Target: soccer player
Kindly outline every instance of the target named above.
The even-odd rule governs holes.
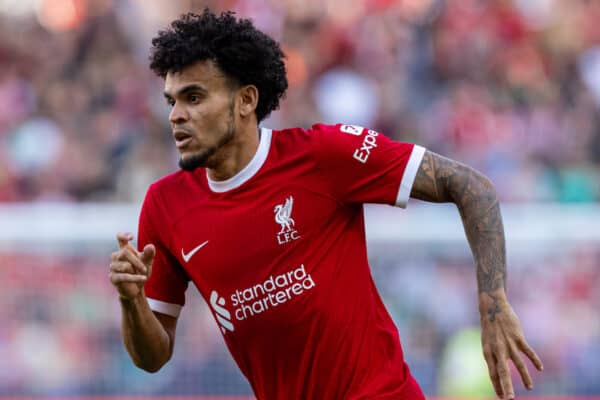
[[[131,233],[118,234],[119,250],[112,254],[109,276],[118,293],[122,309],[122,337],[134,364],[148,371],[157,371],[172,357],[177,322],[189,281],[194,283],[209,305],[230,352],[259,399],[424,399],[404,360],[397,329],[386,310],[372,280],[367,259],[363,212],[363,203],[384,203],[405,208],[409,197],[431,202],[453,202],[458,207],[475,262],[484,355],[495,391],[504,399],[515,398],[508,364],[511,359],[528,389],[533,386],[522,353],[541,371],[541,361],[525,340],[519,321],[506,298],[505,240],[498,201],[491,181],[473,169],[412,144],[392,141],[381,133],[360,126],[315,124],[310,129],[294,128],[275,131],[258,125],[277,106],[287,87],[282,51],[275,41],[255,28],[249,20],[238,19],[230,12],[217,15],[206,9],[201,15],[186,14],[152,40],[151,68],[165,80],[164,96],[171,108],[169,117],[174,141],[180,155],[180,170],[153,183],[146,194],[139,222],[138,250],[131,245]]]

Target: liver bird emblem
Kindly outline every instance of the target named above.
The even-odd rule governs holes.
[[[277,223],[281,225],[281,231],[278,233],[283,233],[287,231],[291,231],[295,223],[291,216],[293,204],[293,197],[289,196],[285,201],[285,203],[274,206],[275,219]]]

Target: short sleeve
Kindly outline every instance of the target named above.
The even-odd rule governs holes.
[[[185,303],[185,292],[188,286],[189,278],[177,260],[168,249],[168,243],[163,236],[168,226],[167,220],[161,216],[160,208],[153,196],[153,186],[151,186],[144,201],[140,215],[138,231],[138,247],[140,251],[148,244],[154,244],[156,251],[150,276],[144,287],[144,291],[152,310],[167,315],[178,317],[182,307]],[[159,223],[165,227],[160,233],[154,227]]]
[[[312,127],[311,139],[317,160],[322,172],[328,179],[332,190],[339,201],[351,203],[378,203],[394,205],[405,208],[407,204],[415,177],[425,151],[423,147],[413,144],[394,141],[379,132],[358,126],[338,124],[334,126],[318,124]]]

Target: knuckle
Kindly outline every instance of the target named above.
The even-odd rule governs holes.
[[[501,359],[505,359],[507,355],[507,350],[504,344],[498,344],[498,345],[494,347],[493,352],[496,355]]]
[[[496,370],[499,375],[504,376],[508,374],[509,370],[507,366],[503,365],[498,365],[500,366],[497,366]]]

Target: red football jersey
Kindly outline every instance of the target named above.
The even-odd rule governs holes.
[[[233,357],[259,399],[424,399],[404,360],[397,329],[385,308],[373,282],[368,266],[362,203],[383,203],[405,207],[425,149],[416,145],[392,141],[380,133],[353,125],[316,125],[306,130],[298,128],[275,131],[262,128],[258,151],[249,164],[235,176],[225,181],[210,181],[204,168],[189,172],[179,171],[152,184],[143,205],[139,229],[139,248],[151,242],[158,248],[151,276],[145,286],[145,292],[153,311],[177,317],[185,301],[185,291],[191,279],[210,307]]]

